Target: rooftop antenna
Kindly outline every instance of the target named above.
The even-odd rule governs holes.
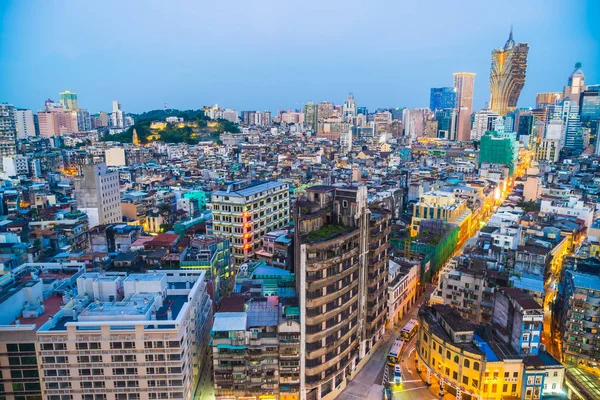
[[[164,110],[166,111],[167,110],[167,106],[165,101],[164,106]],[[511,30],[512,32],[512,27]]]

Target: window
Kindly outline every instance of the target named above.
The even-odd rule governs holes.
[[[493,383],[495,384],[492,384],[492,390],[491,388],[492,393],[496,393],[497,391],[497,384]]]
[[[453,359],[455,363],[459,363],[459,357],[458,355],[454,355],[454,359]]]
[[[470,368],[470,361],[467,359],[465,359],[464,362],[464,367],[466,368]]]
[[[513,393],[515,393],[517,390],[517,384],[512,384],[511,391]]]
[[[517,378],[518,376],[518,372],[513,372],[513,378]]]
[[[502,392],[504,393],[507,392],[508,388],[508,384],[503,384]]]
[[[477,371],[479,371],[480,366],[478,362],[474,362],[473,365],[473,369]]]
[[[508,378],[509,376],[509,372],[504,372],[504,378]]]
[[[467,376],[463,376],[462,381],[462,382],[464,385],[468,385],[468,378]]]
[[[477,379],[473,379],[472,382],[472,386],[478,388],[478,385],[479,383]]]

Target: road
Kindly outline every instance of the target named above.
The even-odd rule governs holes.
[[[384,339],[384,343],[379,347],[356,377],[348,385],[337,398],[343,400],[355,400],[359,399],[372,400],[382,400],[383,390],[382,382],[388,353],[394,341],[398,336],[401,328],[407,323],[410,318],[415,318],[420,307],[433,291],[433,287],[429,287],[405,316],[397,327]],[[415,355],[416,337],[404,346],[401,363],[405,382],[402,386],[393,387],[394,399],[435,399],[416,372],[414,359]]]

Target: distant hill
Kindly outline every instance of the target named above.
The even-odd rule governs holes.
[[[168,117],[172,116],[179,117],[183,117],[187,121],[196,119],[200,113],[204,117],[202,110],[192,110],[164,109],[158,109],[144,112],[140,114],[131,114],[136,121],[149,119],[150,120],[163,120]]]

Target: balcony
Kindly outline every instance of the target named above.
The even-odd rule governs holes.
[[[597,297],[589,296],[589,294],[586,301],[587,303],[588,304],[592,306],[596,306],[600,305],[600,297]]]

